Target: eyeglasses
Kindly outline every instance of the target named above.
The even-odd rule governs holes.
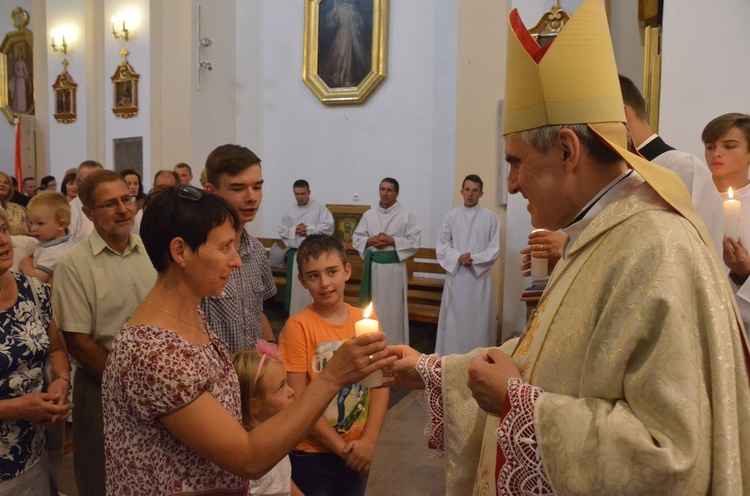
[[[178,198],[184,199],[192,201],[199,201],[203,195],[203,191],[197,188],[187,185],[183,185],[178,187],[177,194]]]
[[[92,206],[95,209],[102,209],[109,212],[116,210],[119,206],[121,204],[126,207],[136,202],[136,197],[128,195],[120,198],[116,198],[108,201],[102,204]]]

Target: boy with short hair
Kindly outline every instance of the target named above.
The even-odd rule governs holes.
[[[66,199],[62,194],[51,191],[43,191],[34,196],[27,205],[30,230],[30,235],[38,240],[40,244],[33,253],[22,259],[19,263],[18,268],[24,275],[37,278],[42,282],[51,282],[51,278],[58,260],[63,253],[75,244],[68,233],[71,217],[71,209]]]
[[[333,236],[317,234],[308,236],[300,245],[296,255],[299,268],[298,279],[313,298],[313,303],[289,318],[280,335],[280,348],[287,370],[287,382],[299,395],[322,368],[327,360],[344,340],[354,338],[354,323],[363,318],[363,311],[344,302],[345,284],[351,274],[351,267],[347,262],[343,245]],[[364,495],[376,444],[388,405],[388,389],[369,389],[356,382],[342,390],[313,428],[310,434],[291,454],[293,480],[305,494],[328,495]]]

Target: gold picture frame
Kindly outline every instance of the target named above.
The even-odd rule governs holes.
[[[54,102],[55,108],[53,115],[57,122],[66,124],[75,122],[77,119],[77,84],[72,77],[67,71],[67,60],[63,61],[63,70],[57,77],[52,87],[54,91],[55,98]]]
[[[326,206],[333,216],[334,222],[334,234],[342,243],[347,253],[354,254],[358,254],[357,250],[353,248],[353,234],[363,214],[370,209],[370,205],[327,204]]]
[[[303,80],[321,102],[327,105],[361,104],[385,78],[386,70],[387,30],[388,22],[388,0],[305,0],[305,18],[303,68]]]
[[[13,124],[17,114],[24,114],[33,115],[35,111],[34,80],[33,65],[33,33],[26,27],[29,23],[29,13],[18,6],[11,14],[11,19],[16,30],[7,33],[0,45],[0,111],[6,118],[9,123]]]
[[[111,79],[113,83],[113,112],[117,117],[130,118],[137,116],[138,110],[138,81],[140,77],[134,70],[127,60],[128,51],[123,48],[121,52],[123,60],[116,70]]]

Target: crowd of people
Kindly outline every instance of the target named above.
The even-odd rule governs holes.
[[[136,170],[114,172],[89,159],[63,177],[60,194],[51,175],[17,189],[8,175],[0,176],[0,495],[54,495],[60,424],[73,414],[75,478],[79,494],[364,495],[392,384],[425,391],[429,445],[446,453],[446,494],[748,494],[750,490],[750,354],[742,320],[750,322],[750,254],[744,244],[750,233],[750,115],[724,114],[705,125],[705,161],[673,149],[649,129],[643,99],[628,79],[617,75],[602,2],[585,0],[551,45],[538,47],[514,9],[509,17],[507,77],[503,124],[509,193],[524,195],[534,228],[522,270],[528,269],[531,255],[552,259],[550,280],[522,335],[496,347],[495,302],[490,269],[500,255],[500,227],[495,212],[479,205],[485,183],[473,173],[461,182],[462,205],[445,214],[436,243],[437,258],[446,272],[435,354],[422,354],[409,346],[405,261],[423,244],[415,216],[400,207],[398,180],[388,176],[379,183],[379,199],[354,229],[350,241],[364,261],[360,301],[375,303],[375,314],[343,301],[352,268],[329,211],[312,199],[308,181],[294,182],[295,204],[282,217],[278,233],[289,247],[287,297],[290,315],[277,339],[262,306],[276,291],[265,250],[246,230],[262,204],[264,180],[260,157],[247,148],[227,143],[209,153],[197,189],[187,163],[156,174],[148,195]],[[725,234],[720,201],[732,195],[742,206],[738,234]],[[370,385],[379,370],[385,378]]]

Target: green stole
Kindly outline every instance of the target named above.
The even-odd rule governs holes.
[[[371,281],[372,263],[385,264],[393,264],[401,262],[395,250],[379,251],[367,250],[365,257],[359,295],[359,306],[364,307],[371,302]]]

